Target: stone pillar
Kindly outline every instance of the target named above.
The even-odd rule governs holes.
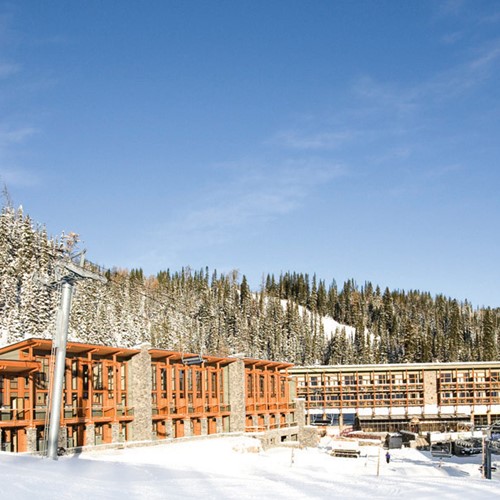
[[[58,440],[58,447],[61,447],[65,449],[68,447],[67,431],[67,427],[62,425],[59,429]]]
[[[294,400],[296,409],[295,414],[295,421],[298,427],[298,439],[301,446],[309,446],[311,441],[310,436],[311,432],[307,430],[313,428],[306,426],[306,412],[305,408],[306,402],[304,398],[298,398]],[[316,433],[316,430],[313,432]]]
[[[187,437],[191,437],[193,433],[192,430],[192,422],[190,418],[185,418],[187,419],[183,419],[184,429],[184,436]]]
[[[266,430],[269,430],[270,426],[270,418],[268,414],[265,414],[264,417],[264,426]]]
[[[86,424],[85,429],[86,433],[85,446],[95,446],[95,425],[93,424]]]
[[[216,417],[216,433],[219,434],[223,433],[223,421],[222,417]]]
[[[165,426],[166,438],[172,438],[173,436],[173,424],[172,419],[167,419],[165,422]]]
[[[252,426],[254,431],[257,430],[259,424],[258,417],[257,415],[253,415],[251,416],[252,420]]]
[[[31,427],[26,429],[27,449],[28,452],[32,452],[32,453],[37,451],[37,431],[36,427]],[[1,450],[1,445],[0,448]]]
[[[299,429],[303,428],[306,424],[305,399],[301,398],[297,398],[296,400],[295,398],[295,421],[299,427]]]
[[[275,416],[276,428],[281,428],[281,415],[280,413],[276,413]]]
[[[424,414],[434,414],[438,413],[437,382],[437,372],[435,371],[425,370],[423,374],[424,396]]]
[[[245,430],[246,411],[245,396],[245,367],[243,359],[237,357],[237,360],[226,367],[228,380],[228,400],[231,409],[230,418],[230,432],[244,432]]]
[[[206,417],[202,417],[200,420],[201,428],[201,435],[204,436],[208,435],[208,420]]]
[[[117,443],[121,441],[120,436],[120,424],[118,423],[112,423],[111,426],[111,439],[112,443]]]
[[[136,354],[128,363],[128,386],[129,406],[134,407],[134,419],[130,425],[130,440],[135,441],[152,440],[152,403],[151,399],[152,383],[151,357],[149,353],[150,344],[145,343],[140,346],[140,353]]]

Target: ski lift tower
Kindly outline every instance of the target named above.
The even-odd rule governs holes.
[[[64,259],[58,262],[57,267],[58,273],[60,277],[55,282],[61,286],[61,299],[57,317],[56,334],[53,340],[53,344],[52,351],[55,356],[55,365],[52,378],[51,391],[49,395],[50,400],[49,419],[49,429],[47,443],[47,456],[57,461],[58,455],[58,440],[60,424],[61,407],[65,367],[67,338],[72,297],[74,286],[76,282],[84,279],[91,279],[106,283],[107,281],[105,277],[97,273],[83,267],[85,251],[80,254],[80,261],[79,265],[70,259]]]

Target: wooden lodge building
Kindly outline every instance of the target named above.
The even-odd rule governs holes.
[[[70,448],[128,441],[146,441],[234,432],[265,432],[268,444],[298,439],[299,428],[303,427],[304,419],[303,402],[294,403],[295,390],[287,372],[292,364],[235,357],[202,356],[151,348],[147,345],[133,349],[68,342],[59,439],[59,446]],[[0,450],[16,452],[32,452],[44,450],[47,431],[47,410],[50,406],[49,393],[51,373],[52,341],[43,339],[30,339],[0,348]]]
[[[304,443],[311,438],[311,430],[303,424],[358,425],[364,430],[389,432],[404,429],[423,432],[486,425],[500,420],[500,362],[327,366],[294,367],[290,364],[239,357],[204,356],[151,348],[146,344],[134,349],[68,342],[59,439],[59,445],[66,448],[158,440],[228,433],[257,433],[265,445],[298,440]],[[47,431],[52,352],[52,341],[44,339],[29,339],[0,348],[0,450],[16,452],[36,452],[44,449]]]
[[[380,431],[396,431],[402,429],[424,432],[447,429],[458,430],[465,427],[489,425],[500,419],[500,361],[474,362],[330,366],[294,367],[288,371],[297,381],[297,397],[306,399],[307,423],[320,423],[338,425],[355,425],[363,430]]]

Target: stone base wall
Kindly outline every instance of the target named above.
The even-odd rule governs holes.
[[[305,426],[301,429],[300,436],[300,440],[301,446],[308,447],[315,447],[319,446],[320,436],[317,428],[313,426]]]

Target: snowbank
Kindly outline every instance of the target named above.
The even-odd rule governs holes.
[[[3,498],[21,500],[86,499],[200,499],[223,499],[262,498],[285,499],[338,498],[388,498],[404,496],[405,500],[428,498],[453,499],[466,496],[468,500],[497,498],[500,490],[500,472],[494,472],[492,481],[482,479],[479,470],[480,457],[452,458],[440,462],[429,454],[412,449],[391,450],[392,458],[390,465],[379,459],[379,448],[374,446],[363,447],[360,458],[336,458],[319,448],[300,449],[276,448],[263,452],[241,453],[255,443],[244,437],[229,437],[206,440],[181,442],[144,448],[96,451],[73,456],[61,457],[57,462],[38,457],[0,453],[0,490]]]

